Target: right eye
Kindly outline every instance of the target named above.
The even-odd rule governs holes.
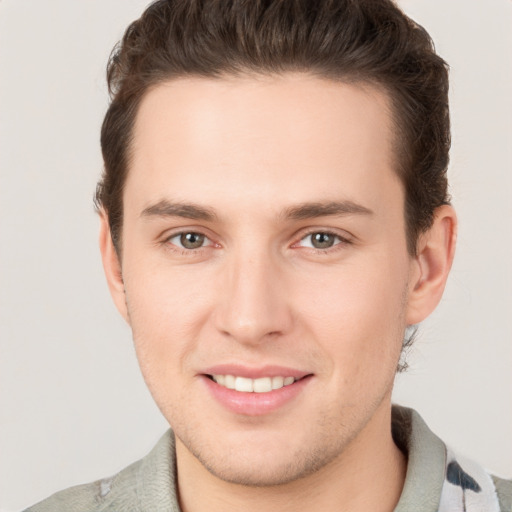
[[[340,237],[334,234],[326,232],[315,232],[309,234],[300,241],[304,247],[309,247],[317,249],[328,249],[334,246],[339,243]]]
[[[194,232],[183,232],[170,236],[167,241],[181,249],[190,250],[199,249],[205,246],[212,245],[212,242],[204,235],[200,233]]]
[[[302,238],[296,245],[298,247],[302,247],[319,250],[325,250],[327,253],[329,249],[335,249],[339,246],[346,245],[350,243],[347,239],[335,233],[327,231],[317,230],[319,231],[312,231]]]

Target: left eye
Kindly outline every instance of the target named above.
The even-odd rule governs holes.
[[[182,232],[184,233],[179,233],[169,238],[167,241],[181,248],[191,250],[200,248],[210,243],[209,239],[204,235],[200,233],[192,232]]]
[[[326,232],[314,232],[309,234],[300,240],[299,245],[303,247],[307,247],[317,249],[328,249],[344,241],[341,237],[332,233]]]

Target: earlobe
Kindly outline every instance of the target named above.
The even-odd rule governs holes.
[[[129,318],[126,303],[123,278],[120,260],[113,244],[107,215],[104,210],[100,211],[100,219],[99,245],[105,274],[111,295],[118,310],[126,321],[129,323]]]
[[[433,224],[431,228],[419,237],[417,254],[414,260],[413,271],[411,276],[407,314],[407,324],[410,325],[419,323],[429,316],[441,300],[452,264],[455,251],[457,228],[457,219],[454,209],[449,205],[443,205],[436,210]]]

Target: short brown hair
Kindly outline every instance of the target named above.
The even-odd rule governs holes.
[[[450,128],[448,102],[448,66],[435,52],[432,40],[424,29],[405,15],[391,0],[157,0],[148,6],[140,18],[132,23],[112,53],[108,64],[107,75],[111,101],[102,126],[101,141],[104,163],[104,173],[97,186],[95,201],[97,208],[103,208],[108,216],[113,242],[119,253],[123,215],[122,196],[130,159],[130,146],[134,122],[141,99],[149,88],[161,82],[185,76],[218,77],[248,73],[278,74],[290,71],[302,71],[324,78],[353,83],[364,82],[377,85],[386,91],[392,102],[396,132],[396,170],[405,188],[405,211],[408,251],[415,255],[417,236],[431,226],[436,208],[449,202],[446,173],[450,143]]]

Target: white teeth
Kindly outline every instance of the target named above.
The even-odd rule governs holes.
[[[284,377],[277,376],[272,378],[272,389],[278,389],[284,386]]]
[[[225,386],[226,388],[231,389],[235,389],[235,377],[231,375],[221,376],[223,375],[219,376],[221,379],[224,378],[224,384],[221,384],[221,382],[217,381],[218,383]]]
[[[294,383],[296,379],[293,377],[285,377],[281,376],[271,377],[264,377],[256,379],[252,379],[238,376],[228,375],[212,375],[213,380],[218,384],[229,389],[233,389],[240,392],[250,392],[263,393],[272,391]]]
[[[253,392],[253,380],[249,378],[237,377],[236,376],[235,383],[235,389],[236,391],[245,392]]]
[[[272,389],[272,381],[270,377],[265,377],[263,378],[259,378],[254,380],[253,383],[253,391],[259,393],[266,392],[270,392]]]

